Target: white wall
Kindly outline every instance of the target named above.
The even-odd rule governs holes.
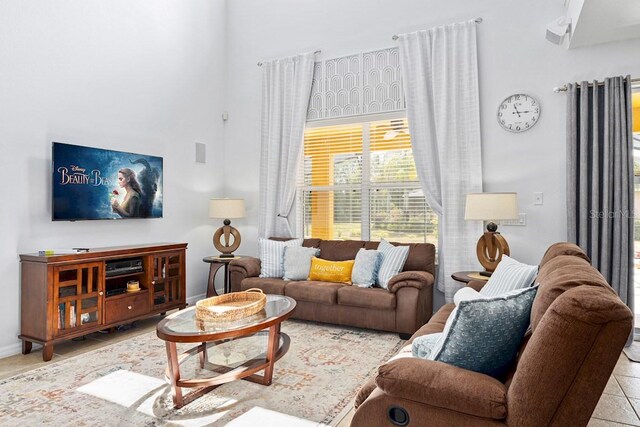
[[[228,109],[231,116],[225,131],[226,153],[226,192],[230,195],[246,198],[249,212],[242,229],[244,252],[256,252],[260,125],[261,75],[256,61],[284,56],[315,49],[322,49],[322,58],[331,58],[359,52],[394,46],[391,35],[479,17],[485,21],[478,26],[478,37],[484,191],[516,191],[519,195],[520,211],[527,214],[527,225],[523,227],[502,227],[501,230],[509,242],[514,256],[524,262],[537,263],[549,244],[566,239],[565,184],[565,95],[552,93],[552,88],[570,81],[599,78],[622,74],[640,75],[640,63],[637,59],[640,40],[613,43],[568,51],[545,40],[545,26],[564,12],[562,1],[457,0],[445,2],[434,0],[323,0],[234,0],[228,2]],[[509,95],[520,91],[534,95],[542,105],[540,122],[529,131],[521,134],[508,133],[500,128],[495,117],[498,104]],[[544,206],[533,206],[533,192],[544,192]]]
[[[200,259],[213,251],[210,239],[217,224],[207,218],[208,197],[223,195],[223,173],[216,164],[222,161],[223,131],[220,116],[224,102],[225,0],[109,0],[69,0],[65,1],[33,0],[10,0],[0,3],[0,116],[1,226],[0,249],[0,355],[8,354],[17,350],[20,316],[19,254],[54,247],[93,247],[158,242],[187,242],[187,297],[205,292],[207,266]],[[65,222],[52,222],[50,209],[51,173],[51,141],[56,141],[160,156],[164,157],[164,218],[148,220]],[[195,163],[195,140],[207,144],[207,165]]]

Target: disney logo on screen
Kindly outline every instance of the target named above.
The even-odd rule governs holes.
[[[70,165],[70,167],[59,167],[57,170],[60,175],[60,185],[67,185],[72,184],[97,186],[108,185],[112,185],[112,181],[108,178],[102,176],[100,170],[96,169],[93,170],[89,173],[85,173],[86,169],[80,167],[75,165]]]

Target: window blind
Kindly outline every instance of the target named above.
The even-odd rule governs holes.
[[[437,243],[437,217],[427,205],[419,183],[411,149],[411,142],[406,118],[344,125],[311,128],[305,132],[304,145],[304,160],[299,182],[298,200],[302,221],[301,231],[306,238],[378,240],[384,238],[388,240],[404,242],[426,242]]]

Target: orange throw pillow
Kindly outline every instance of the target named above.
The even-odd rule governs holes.
[[[341,261],[329,261],[315,257],[312,257],[309,275],[309,280],[339,283],[351,284],[351,276],[355,260]]]

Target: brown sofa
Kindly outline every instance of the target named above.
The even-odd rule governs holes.
[[[287,281],[277,278],[259,278],[260,268],[260,259],[247,257],[232,261],[230,265],[230,278],[231,288],[233,292],[254,288],[261,288],[265,293],[291,296],[297,303],[293,318],[395,332],[408,338],[431,318],[435,263],[435,247],[431,244],[407,244],[410,248],[403,272],[393,277],[389,283],[388,290],[377,288],[362,288],[345,284],[307,281]],[[354,260],[359,248],[376,249],[380,242],[358,241],[338,241],[314,239],[305,239],[302,246],[320,248],[320,258],[333,261]]]
[[[531,328],[525,338],[515,365],[504,381],[443,363],[416,358],[399,358],[381,366],[376,377],[362,387],[356,399],[356,409],[351,425],[366,427],[401,425],[418,426],[586,426],[612,372],[632,328],[632,314],[596,269],[591,266],[588,258],[576,245],[560,242],[550,247],[542,259],[537,281],[540,285],[531,311]],[[441,308],[412,338],[441,331],[454,306],[450,303]],[[484,282],[470,282],[477,291]],[[410,351],[410,345],[401,351]]]

